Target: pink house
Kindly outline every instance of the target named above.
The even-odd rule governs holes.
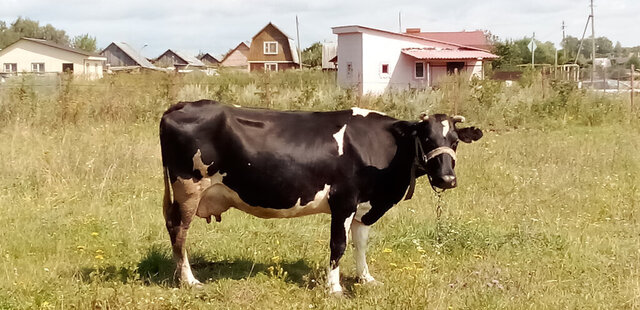
[[[472,45],[461,44],[470,37],[478,38],[477,34],[471,36],[464,33],[445,33],[449,36],[434,38],[443,33],[423,33],[414,29],[406,33],[398,33],[361,26],[355,25],[336,27],[332,28],[334,34],[338,34],[338,82],[340,86],[357,89],[361,93],[379,94],[392,90],[420,89],[437,85],[438,80],[450,73],[466,72],[473,76],[484,78],[483,62],[499,57],[480,47],[486,47],[479,39],[468,42]],[[441,40],[448,37],[455,42]]]

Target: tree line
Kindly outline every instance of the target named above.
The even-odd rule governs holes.
[[[0,21],[0,50],[24,37],[49,40],[59,44],[76,48],[89,52],[96,52],[97,48],[96,38],[86,34],[79,35],[71,38],[67,35],[66,31],[56,28],[50,24],[42,26],[37,21],[22,17],[18,17],[17,19],[8,25],[5,21]]]

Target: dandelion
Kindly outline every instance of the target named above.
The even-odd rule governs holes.
[[[392,253],[392,249],[386,248],[381,252],[386,253]]]
[[[97,232],[92,232],[91,235],[92,236],[96,237],[97,236],[100,234]]]
[[[104,259],[104,256],[100,254],[98,255],[97,256],[96,254],[95,259],[102,260]]]

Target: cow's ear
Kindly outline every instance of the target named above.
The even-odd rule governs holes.
[[[465,128],[457,129],[456,131],[458,136],[460,140],[466,143],[471,143],[472,141],[476,141],[480,139],[483,135],[483,133],[479,128],[473,127],[467,127],[469,128]]]
[[[400,121],[393,123],[391,127],[391,130],[394,136],[402,138],[402,137],[406,137],[410,135],[414,135],[417,134],[417,130],[415,124],[405,121]]]

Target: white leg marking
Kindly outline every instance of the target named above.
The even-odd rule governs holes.
[[[343,155],[343,151],[344,135],[346,128],[347,125],[345,124],[340,130],[333,135],[333,136],[337,143],[338,147],[338,153],[340,155],[338,156]]]
[[[353,112],[352,113],[353,116],[360,115],[364,117],[365,117],[370,113],[376,113],[381,115],[385,115],[387,114],[380,112],[366,109],[355,107],[353,107],[351,108]]]
[[[354,219],[357,221],[362,221],[362,217],[370,211],[372,207],[370,203],[368,202],[364,202],[366,203],[361,203],[357,206],[357,210]]]
[[[354,247],[355,247],[354,254],[357,275],[362,283],[366,283],[375,282],[376,280],[370,275],[366,261],[366,254],[368,238],[370,226],[364,224],[357,220],[352,222],[351,230],[352,236]]]
[[[346,219],[344,224],[345,232],[345,242],[348,244],[349,231],[354,217],[356,213],[357,212],[354,212]]]
[[[450,127],[448,119],[441,122],[441,123],[443,127],[443,132],[442,130],[443,137],[447,137],[446,136],[449,131]]]
[[[343,290],[340,284],[340,282],[339,267],[335,267],[337,268],[331,270],[329,267],[327,280],[329,288],[329,293],[332,294],[338,294],[342,293]]]
[[[183,252],[183,260],[180,264],[179,269],[180,267],[180,275],[181,283],[187,285],[192,286],[196,286],[201,284],[201,282],[196,279],[193,274],[190,265],[186,251]]]

